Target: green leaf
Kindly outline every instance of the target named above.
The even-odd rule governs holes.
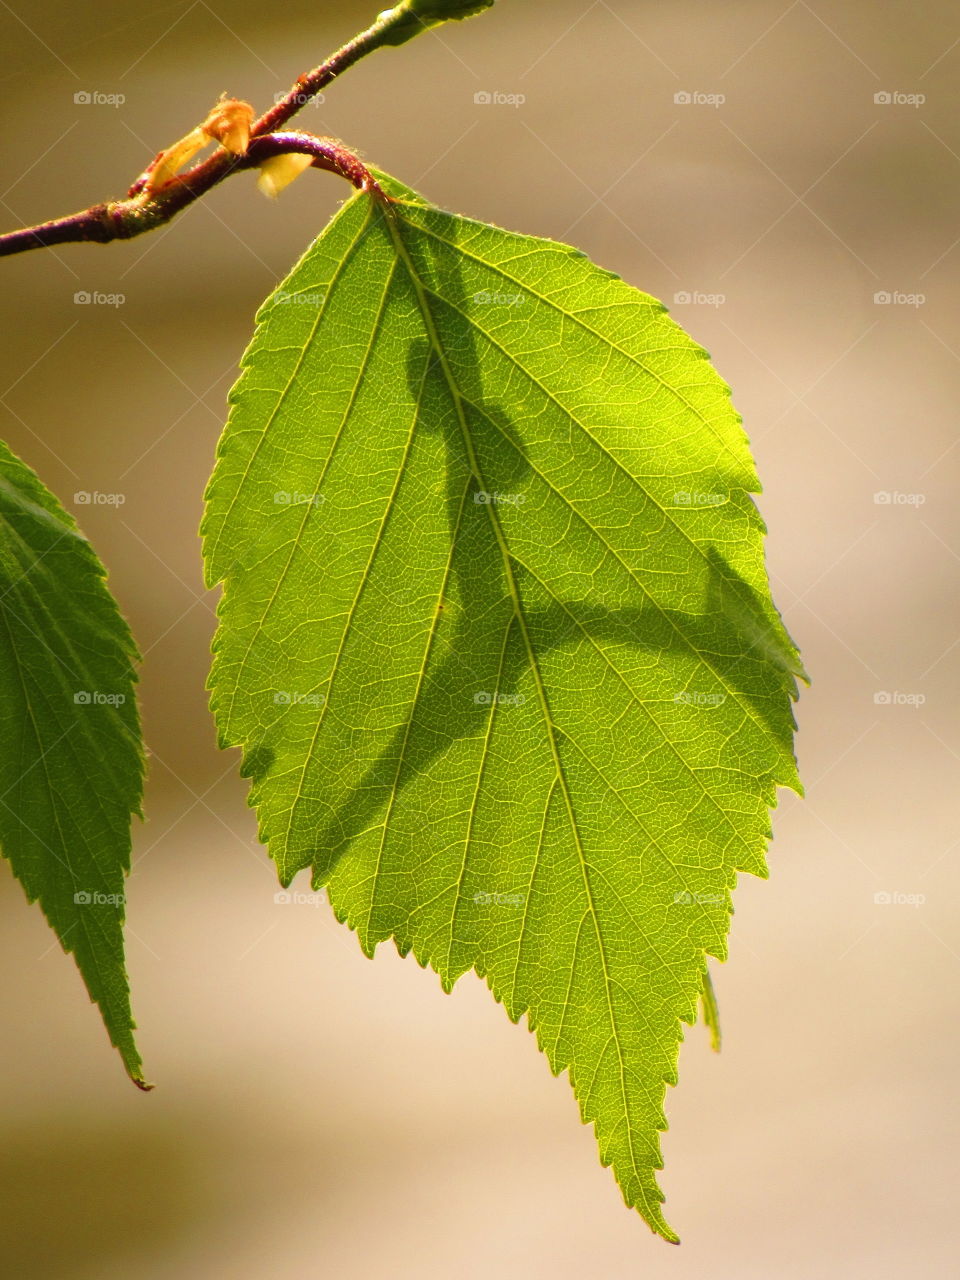
[[[798,659],[770,599],[762,558],[763,525],[748,492],[758,487],[746,440],[723,383],[661,305],[565,247],[443,213],[386,177],[396,203],[386,208],[363,195],[350,200],[260,312],[211,481],[204,527],[208,583],[225,582],[210,688],[222,744],[242,746],[261,831],[285,885],[306,866],[370,954],[384,938],[438,972],[446,989],[473,967],[515,1021],[525,1013],[555,1073],[565,1070],[628,1203],[670,1241],[657,1183],[665,1085],[675,1083],[681,1023],[695,1021],[708,953],[722,959],[737,870],[762,874],[776,784],[798,785],[791,748]]]
[[[27,466],[0,443],[0,846],[31,902],[37,900],[65,950],[72,953],[92,999],[99,1005],[109,1035],[134,1083],[146,1088],[135,1043],[123,949],[124,877],[130,866],[130,815],[139,810],[142,791],[143,759],[135,694],[135,644],[104,581],[105,570],[72,519]]]

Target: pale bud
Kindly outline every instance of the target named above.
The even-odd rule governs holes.
[[[313,163],[312,156],[295,153],[286,153],[265,159],[259,167],[260,171],[257,181],[258,190],[270,198],[276,198],[282,190],[298,177],[301,173]]]

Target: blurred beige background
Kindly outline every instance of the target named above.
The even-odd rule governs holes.
[[[787,794],[775,818],[771,881],[741,883],[729,962],[717,975],[725,1050],[711,1056],[702,1026],[687,1037],[665,1142],[668,1213],[685,1242],[670,1250],[625,1208],[568,1091],[473,977],[445,997],[436,978],[384,948],[372,964],[323,906],[280,906],[232,755],[218,753],[203,691],[214,600],[202,591],[196,524],[230,385],[256,309],[347,192],[332,175],[306,175],[274,205],[237,177],[166,229],[131,243],[38,252],[2,262],[1,432],[77,515],[100,551],[146,656],[141,690],[151,755],[148,805],[129,891],[129,962],[152,1095],[130,1088],[72,969],[4,867],[0,958],[0,1250],[4,1274],[28,1280],[308,1280],[314,1277],[793,1280],[957,1275],[958,683],[960,608],[957,405],[960,400],[959,21],[953,3],[653,0],[501,0],[491,14],[365,61],[300,117],[306,129],[337,134],[440,203],[513,228],[565,238],[672,306],[730,380],[759,458],[775,593],[815,681],[799,707],[806,802]],[[373,16],[376,1],[127,5],[115,0],[0,2],[3,229],[119,195],[151,155],[198,122],[221,89],[263,105]],[[71,507],[78,490],[124,494],[123,506]],[[82,291],[125,295],[123,305],[73,303]],[[76,94],[124,95],[122,106],[73,101]],[[483,93],[525,96],[521,105],[474,102]]]

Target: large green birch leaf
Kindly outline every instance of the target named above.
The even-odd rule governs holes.
[[[555,1073],[565,1070],[627,1201],[669,1240],[657,1179],[665,1086],[675,1082],[682,1023],[695,1020],[708,954],[723,959],[736,872],[762,874],[776,784],[798,786],[791,749],[797,657],[770,599],[762,556],[763,524],[748,493],[759,488],[745,437],[724,386],[699,349],[654,301],[565,246],[507,232],[437,210],[386,178],[397,203],[387,209],[362,194],[350,200],[260,312],[210,485],[204,528],[208,583],[225,583],[210,687],[222,744],[241,746],[262,833],[284,884],[307,866],[369,954],[385,938],[438,972],[445,988],[473,967],[516,1021],[525,1013]]]
[[[37,901],[66,951],[72,953],[92,999],[99,1005],[109,1035],[132,1079],[144,1088],[140,1057],[135,1044],[123,945],[125,874],[129,871],[131,815],[141,807],[143,758],[135,693],[135,645],[104,580],[104,568],[72,519],[28,467],[0,443],[0,847],[31,901]]]

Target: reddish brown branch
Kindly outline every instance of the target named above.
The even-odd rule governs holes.
[[[389,199],[372,175],[356,155],[335,141],[299,132],[284,132],[253,138],[243,157],[220,153],[213,157],[219,164],[202,164],[182,175],[177,175],[152,195],[142,191],[124,200],[97,205],[70,216],[0,236],[0,256],[71,242],[107,243],[119,239],[128,239],[162,225],[235,171],[253,168],[276,156],[293,153],[311,156],[315,167],[341,175],[356,187],[385,202]]]
[[[0,257],[69,242],[107,243],[119,239],[128,239],[164,224],[235,171],[251,168],[274,156],[291,152],[312,156],[314,165],[345,177],[359,188],[381,199],[388,199],[359,158],[337,142],[298,132],[277,132],[292,116],[341,73],[376,48],[401,42],[427,26],[412,17],[411,0],[407,0],[381,15],[376,22],[309,73],[299,77],[289,93],[250,126],[250,145],[240,157],[220,147],[213,155],[153,190],[149,189],[151,174],[166,153],[160,152],[130,188],[126,199],[98,204],[80,212],[45,223],[0,235]]]

